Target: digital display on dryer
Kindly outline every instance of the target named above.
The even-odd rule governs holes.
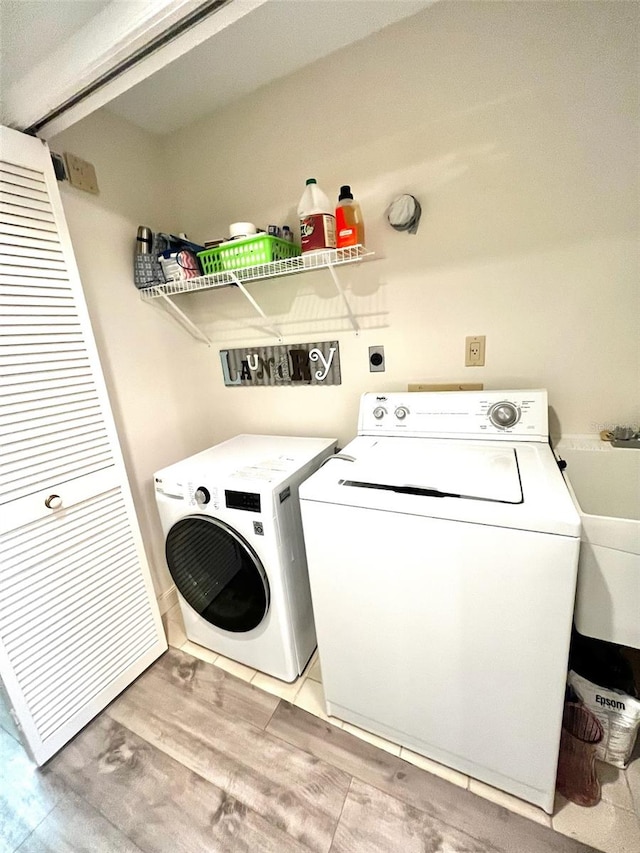
[[[260,495],[256,493],[252,493],[229,490],[225,490],[225,503],[227,508],[259,513],[261,509]]]

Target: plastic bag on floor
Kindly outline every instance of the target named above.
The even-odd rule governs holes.
[[[582,703],[596,716],[603,728],[604,736],[596,748],[596,758],[619,768],[625,768],[631,757],[640,725],[640,701],[620,691],[607,689],[591,682],[574,671],[570,671],[568,678],[569,684]]]

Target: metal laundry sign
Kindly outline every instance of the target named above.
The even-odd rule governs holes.
[[[322,342],[264,347],[242,348],[220,351],[220,356],[225,386],[269,386],[292,385],[341,385],[339,346],[338,341]]]

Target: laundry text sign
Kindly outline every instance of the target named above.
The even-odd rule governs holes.
[[[325,385],[341,385],[339,346],[337,341],[220,350],[220,355],[224,382],[226,386]]]

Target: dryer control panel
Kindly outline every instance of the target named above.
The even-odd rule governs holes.
[[[413,437],[433,437],[522,441],[548,441],[548,403],[546,389],[530,390],[366,393],[361,397],[358,435],[405,435]]]

